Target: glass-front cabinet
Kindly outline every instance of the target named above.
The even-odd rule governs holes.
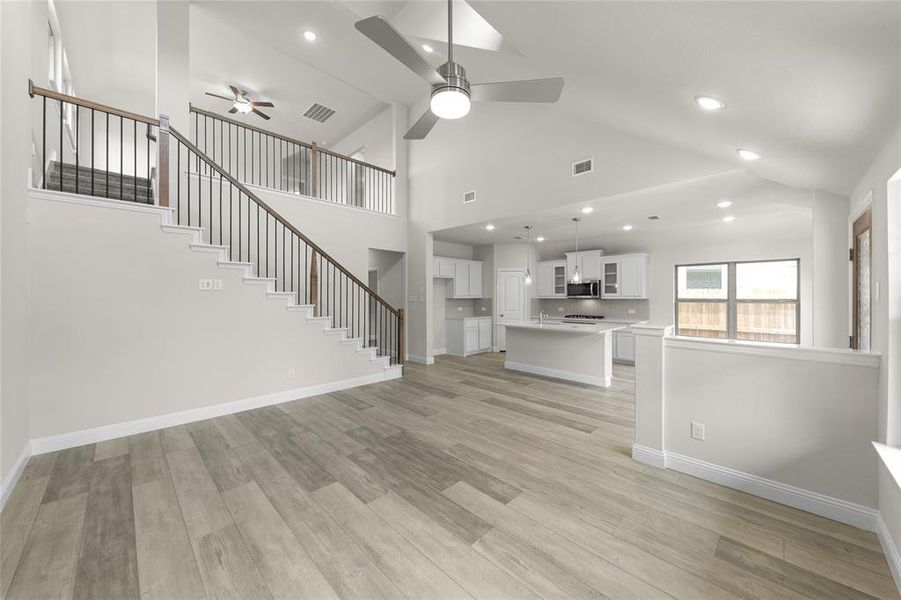
[[[538,264],[538,296],[542,298],[566,298],[566,289],[567,275],[566,262],[562,260],[555,261],[543,261]]]
[[[603,284],[602,295],[605,297],[619,297],[620,293],[619,287],[620,271],[620,262],[617,260],[605,260],[603,263]]]

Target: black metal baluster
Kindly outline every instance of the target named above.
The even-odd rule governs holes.
[[[134,202],[137,202],[137,133],[137,121],[133,119],[133,176],[134,174],[133,187],[134,187],[133,196]]]
[[[181,143],[179,142],[176,144],[177,148],[177,168],[176,172],[177,176],[176,195],[176,208],[177,224],[181,225],[180,224],[181,203],[180,184],[181,179],[180,158]],[[162,139],[162,136],[159,137]]]
[[[147,198],[149,204],[155,204],[151,200],[151,194],[152,196],[151,187],[152,189],[151,182],[150,155],[150,137],[152,133],[151,125],[146,125],[146,162]]]
[[[59,186],[59,190],[63,192],[64,164],[64,158],[63,131],[64,127],[63,123],[64,107],[64,103],[60,100],[60,117],[59,121],[60,125],[59,140],[60,139],[58,160],[60,176]]]
[[[120,115],[120,186],[120,192],[119,199],[124,201],[124,191],[123,187],[124,183],[124,146],[123,148],[124,138],[123,134],[124,132],[124,119]]]
[[[95,151],[95,111],[92,107],[91,112],[91,186],[91,195],[95,196],[95,186],[94,182],[95,172],[95,157],[94,159]]]

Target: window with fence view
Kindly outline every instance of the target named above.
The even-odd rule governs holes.
[[[677,335],[783,343],[799,343],[800,326],[799,259],[732,262],[697,265],[680,265],[676,267],[675,318]]]

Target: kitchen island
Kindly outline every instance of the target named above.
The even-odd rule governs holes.
[[[506,324],[506,347],[505,368],[540,375],[603,387],[610,387],[612,379],[613,332],[627,326],[622,324],[590,324],[547,321],[541,323]]]

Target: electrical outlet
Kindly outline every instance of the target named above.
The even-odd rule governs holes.
[[[703,441],[705,440],[706,430],[706,426],[700,423],[692,422],[691,425],[691,438],[696,440]]]
[[[289,368],[287,372],[288,379],[289,378],[295,378],[296,376],[296,370],[293,368]]]
[[[199,290],[204,291],[208,291],[213,289],[213,281],[210,279],[198,279]]]
[[[212,280],[212,289],[217,291],[221,291],[223,288],[223,283],[221,279],[216,279]]]
[[[636,313],[636,310],[634,309],[628,309],[628,314],[632,315]]]
[[[562,307],[557,307],[557,311],[560,312],[564,312],[564,308]]]
[[[479,309],[483,312],[487,311],[487,308],[483,306]]]
[[[458,312],[462,312],[463,311],[463,307],[459,306],[457,308]]]

